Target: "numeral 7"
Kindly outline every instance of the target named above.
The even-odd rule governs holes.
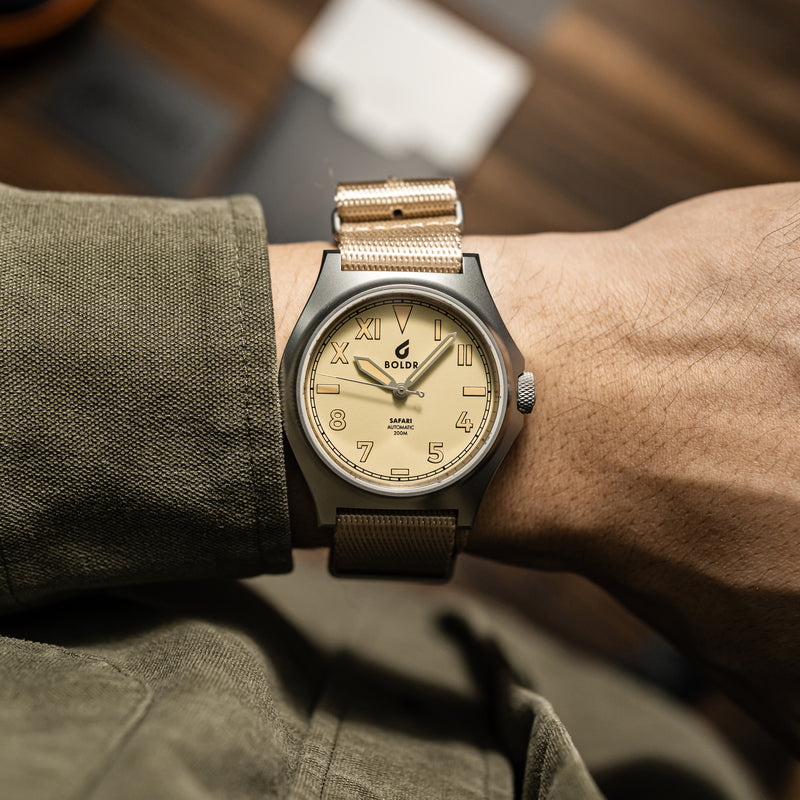
[[[373,447],[374,443],[373,441],[357,441],[356,445],[358,449],[362,450],[363,453],[360,459],[362,463],[366,461]]]

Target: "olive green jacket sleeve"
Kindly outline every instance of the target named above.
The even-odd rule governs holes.
[[[183,201],[27,192],[0,185],[0,448],[0,609],[5,611],[78,590],[167,579],[249,575],[290,570],[291,561],[266,234],[259,206],[253,198]]]

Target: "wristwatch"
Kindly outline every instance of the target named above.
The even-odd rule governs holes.
[[[498,313],[483,277],[478,254],[461,254],[462,208],[452,179],[388,180],[381,182],[343,183],[337,187],[332,227],[339,250],[325,250],[317,282],[287,344],[280,370],[286,436],[314,499],[319,525],[331,533],[330,571],[336,575],[445,580],[450,576],[457,551],[462,550],[486,487],[521,429],[523,414],[530,413],[535,401],[534,381]]]

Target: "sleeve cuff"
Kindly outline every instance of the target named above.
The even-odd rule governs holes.
[[[189,201],[30,192],[0,186],[0,278],[3,289],[0,325],[0,431],[3,449],[0,485],[0,608],[20,607],[79,590],[160,580],[239,576],[291,570],[291,554],[266,233],[259,204],[251,197]]]

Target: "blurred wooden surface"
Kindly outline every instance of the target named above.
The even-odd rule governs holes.
[[[469,233],[524,233],[548,230],[592,230],[624,225],[665,205],[700,193],[747,184],[800,179],[800,3],[794,0],[581,0],[563,5],[522,53],[535,69],[535,83],[512,120],[474,174],[461,181]],[[218,193],[280,100],[289,79],[289,56],[324,0],[105,0],[83,26],[122,36],[234,109],[237,122],[233,143],[198,175],[188,194]],[[0,181],[28,188],[130,193],[148,188],[100,155],[67,138],[40,114],[41,98],[69,54],[81,46],[81,30],[26,57],[0,63]],[[458,573],[461,584],[501,599],[572,642],[609,659],[624,662],[656,642],[650,632],[597,589],[577,578],[525,573],[471,561]],[[697,702],[753,764],[775,797],[800,798],[800,780],[785,786],[786,755],[724,701],[711,693]],[[468,19],[502,40],[483,20]],[[457,3],[441,3],[458,14]]]
[[[498,141],[473,175],[463,182],[469,231],[492,233],[598,229],[623,225],[667,204],[701,193],[733,186],[800,178],[800,3],[785,0],[577,0],[554,15],[522,54],[532,62],[536,77],[532,89]],[[239,132],[231,148],[197,177],[190,194],[217,192],[279,99],[289,77],[289,56],[324,0],[171,0],[105,0],[87,23],[123,36],[236,109]],[[135,179],[60,135],[37,113],[40,97],[74,41],[61,43],[21,62],[0,64],[4,79],[0,88],[0,180],[25,187],[126,192],[142,190]]]
[[[555,229],[568,230],[619,227],[670,203],[701,193],[740,185],[798,179],[800,168],[800,4],[789,2],[758,2],[704,0],[582,0],[557,15],[530,52],[537,81],[525,103],[470,182],[467,197],[471,223],[480,231],[524,232]]]

